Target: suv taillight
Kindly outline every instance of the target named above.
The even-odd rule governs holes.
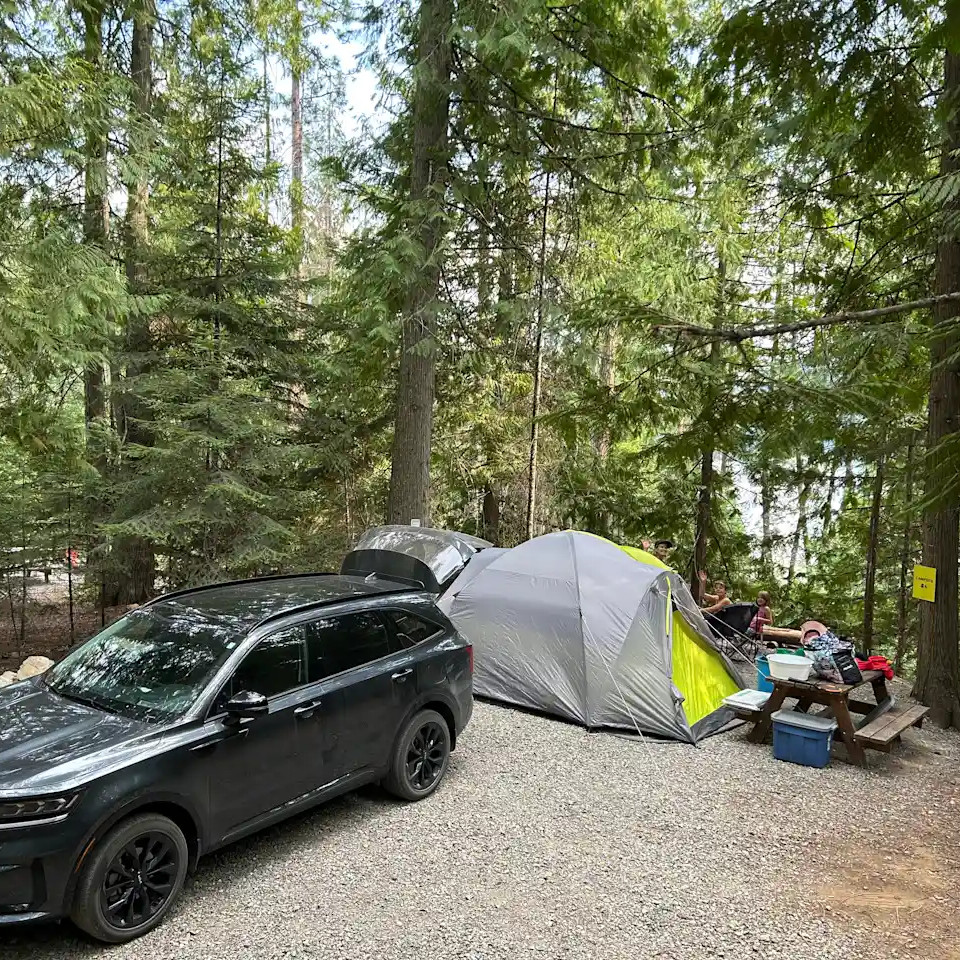
[[[468,644],[466,648],[468,656],[469,668],[471,675],[474,671],[474,655],[473,648],[472,644]]]

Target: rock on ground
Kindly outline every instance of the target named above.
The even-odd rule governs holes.
[[[16,675],[18,680],[25,680],[43,673],[50,669],[55,662],[49,658],[42,656],[29,656],[22,663]]]
[[[944,849],[956,858],[955,815],[943,816],[960,797],[960,739],[937,732],[915,733],[897,758],[874,756],[867,772],[838,761],[821,771],[776,762],[767,748],[748,744],[743,728],[706,741],[699,747],[627,739],[480,703],[440,791],[422,804],[401,805],[372,786],[204,859],[174,914],[154,934],[122,948],[91,945],[66,926],[0,933],[3,960],[252,960],[306,958],[352,960],[669,960],[881,960],[909,956],[948,960],[957,869],[944,864]]]

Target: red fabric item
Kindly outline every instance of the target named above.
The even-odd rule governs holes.
[[[857,663],[861,671],[866,670],[881,670],[887,680],[894,679],[894,672],[887,658],[880,655],[874,655],[865,660],[857,659]]]

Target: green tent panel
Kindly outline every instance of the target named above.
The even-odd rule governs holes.
[[[722,658],[711,643],[706,643],[696,630],[688,624],[679,610],[673,610],[671,615],[673,636],[672,645],[673,682],[684,697],[684,713],[691,727],[712,714],[725,698],[738,690],[740,686],[732,677]],[[672,569],[654,555],[633,546],[619,545],[620,549],[640,563],[666,570]]]

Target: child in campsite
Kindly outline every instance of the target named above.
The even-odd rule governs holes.
[[[764,591],[759,591],[756,602],[758,608],[756,613],[753,617],[747,631],[747,636],[752,639],[757,639],[762,636],[763,626],[773,624],[773,615],[770,605],[770,596],[768,592]]]
[[[723,581],[717,580],[714,584],[714,594],[706,593],[707,572],[702,570],[698,573],[701,585],[702,606],[704,614],[715,614],[732,603],[727,594],[727,588]]]

